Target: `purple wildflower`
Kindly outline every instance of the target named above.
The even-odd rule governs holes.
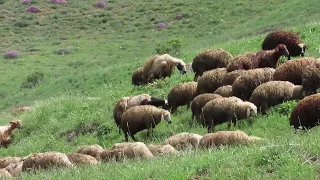
[[[33,13],[37,13],[41,11],[40,10],[37,6],[30,6],[29,8],[28,6],[27,12]]]
[[[159,25],[158,23],[156,27],[161,29],[166,28],[167,25],[164,23],[159,23]]]
[[[181,18],[182,20],[183,16],[182,14],[178,14],[177,16],[176,14],[176,19],[180,20]]]
[[[20,53],[18,50],[11,50],[9,51],[4,54],[4,58],[7,59],[14,59],[18,57]]]
[[[22,4],[26,5],[31,4],[32,0],[23,0],[22,3]]]
[[[94,5],[97,7],[102,8],[106,6],[106,3],[103,1],[99,1]]]

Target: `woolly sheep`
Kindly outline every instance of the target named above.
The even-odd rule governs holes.
[[[22,126],[21,120],[12,120],[9,125],[5,126],[0,126],[0,147],[7,147],[10,143],[11,145],[12,140],[11,135],[12,137],[12,131],[17,128],[20,129]]]
[[[8,171],[4,169],[0,169],[0,178],[7,177],[12,177],[12,176]]]
[[[290,57],[301,56],[299,55],[304,56],[306,48],[307,49],[308,49],[307,45],[301,40],[295,32],[285,31],[281,30],[277,30],[270,33],[266,36],[262,44],[262,49],[264,50],[268,50],[273,49],[278,46],[276,45],[282,44],[286,45],[287,48],[289,52],[288,60],[290,60]]]
[[[245,74],[248,71],[241,69],[239,70],[235,70],[231,72],[228,72],[223,78],[221,86],[222,85],[232,85],[235,80],[241,75]]]
[[[154,156],[161,154],[169,155],[173,154],[177,154],[178,152],[174,147],[169,144],[164,144],[166,145],[149,145],[147,146],[150,151],[151,151]]]
[[[304,98],[296,105],[291,113],[290,118],[290,126],[293,126],[297,130],[300,126],[304,129],[309,129],[313,127],[318,126],[320,121],[320,93],[316,93],[318,94],[311,95]]]
[[[253,92],[251,96],[249,101],[253,103],[257,106],[258,109],[261,108],[261,112],[266,115],[266,111],[271,107],[289,100],[300,99],[302,99],[304,94],[303,93],[303,89],[301,85],[295,85],[291,83],[288,81],[269,81],[258,86]]]
[[[203,148],[207,148],[218,147],[226,145],[248,145],[246,144],[257,142],[262,140],[261,138],[253,136],[248,136],[245,132],[238,130],[234,131],[220,131],[213,133],[209,133],[203,136],[199,143],[199,147]]]
[[[253,103],[246,101],[242,101],[241,99],[234,97],[226,97],[228,98],[222,97],[224,98],[219,98],[209,101],[203,108],[204,125],[208,127],[208,133],[210,133],[214,131],[216,125],[221,124],[225,122],[228,122],[228,130],[230,129],[231,123],[232,121],[235,127],[236,121],[239,120],[245,119],[257,115],[257,108]]]
[[[240,76],[236,79],[232,85],[232,89],[233,95],[243,100],[247,101],[256,87],[263,83],[273,80],[273,75],[275,71],[275,69],[271,68],[258,68],[256,69],[248,70],[246,73]]]
[[[18,157],[4,157],[6,158],[1,158],[0,161],[0,169],[3,168],[5,168],[9,165],[13,163],[18,163],[24,160],[22,159],[24,158]]]
[[[229,97],[233,96],[232,89],[232,85],[225,85],[227,86],[222,86],[217,89],[214,93],[214,94],[218,94],[222,96],[223,97]]]
[[[13,163],[9,164],[5,169],[14,177],[17,177],[21,175],[22,171],[23,161],[19,161],[21,162]]]
[[[207,71],[198,79],[197,94],[197,95],[205,93],[212,93],[217,90],[221,85],[222,87],[222,81],[225,76],[227,73],[226,68],[218,68],[213,70]]]
[[[168,94],[168,102],[171,114],[172,113],[174,113],[177,109],[180,105],[181,106],[187,105],[187,109],[188,109],[192,100],[196,95],[197,85],[199,83],[195,82],[188,82],[184,83],[181,83],[177,85],[170,90]]]
[[[317,62],[315,58],[309,57],[306,57],[302,58],[296,59],[293,61],[288,61],[282,64],[276,68],[276,72],[275,70],[273,77],[273,80],[282,81],[288,81],[296,85],[302,85],[302,75],[303,71],[307,66],[315,63],[316,62]]]
[[[99,156],[102,151],[104,151],[104,148],[99,145],[95,144],[94,145],[90,145],[84,146],[79,147],[76,151],[76,153],[79,153],[89,155],[97,159],[101,158]]]
[[[219,98],[223,97],[217,94],[209,93],[205,93],[197,96],[191,101],[190,105],[192,113],[192,120],[196,119],[200,124],[204,124],[199,121],[203,120],[202,115],[202,109],[206,103],[210,101],[211,100],[218,98]]]
[[[132,84],[137,86],[142,85],[144,84],[143,73],[143,67],[140,67],[136,69],[132,75]]]
[[[304,90],[306,91],[307,95],[316,94],[314,93],[320,92],[320,62],[318,59],[317,62],[311,65],[307,66],[304,70],[301,79],[302,77],[302,85]]]
[[[152,153],[148,148],[143,142],[125,142],[121,143],[116,143],[112,146],[111,150],[122,150],[125,156],[125,157],[132,158],[143,158],[150,159],[154,157]]]
[[[233,60],[233,56],[228,52],[223,49],[219,48],[217,49],[208,49],[201,52],[193,59],[192,68],[195,73],[194,81],[197,81],[198,77],[203,75],[204,72],[210,70],[212,70],[218,68],[223,68],[227,66]]]
[[[188,148],[197,148],[200,140],[202,137],[201,135],[192,133],[183,132],[178,134],[177,134],[170,137],[163,143],[165,144],[169,144],[175,148],[175,149],[180,150]]]
[[[67,156],[71,162],[75,165],[98,165],[99,163],[99,161],[95,158],[89,155],[78,153],[68,153]]]
[[[257,52],[253,59],[254,68],[263,68],[267,67],[276,68],[278,61],[281,56],[289,56],[289,53],[286,47],[287,46],[283,44],[279,44],[278,46],[273,49],[269,50],[264,50]]]
[[[101,161],[104,162],[117,161],[121,161],[123,160],[125,156],[123,150],[119,149],[114,149],[116,150],[104,150],[104,151],[100,153]]]
[[[254,69],[253,63],[252,62],[256,54],[257,53],[251,52],[243,54],[242,54],[235,57],[232,62],[230,62],[226,68],[227,72],[232,72],[238,70],[245,70]]]
[[[171,116],[169,111],[161,109],[159,109],[153,106],[149,105],[144,105],[140,106],[136,106],[129,109],[125,111],[126,112],[122,115],[121,124],[121,128],[124,133],[125,139],[125,141],[128,141],[128,135],[130,135],[133,140],[136,141],[134,135],[138,132],[145,129],[148,129],[148,134],[146,135],[149,135],[153,128],[155,128],[158,123],[163,120],[167,121],[170,125],[171,121]]]
[[[73,165],[68,158],[66,154],[58,152],[46,152],[44,153],[36,153],[29,155],[31,156],[26,157],[23,163],[22,167],[22,171],[28,171],[34,169],[47,169],[53,167],[66,167],[70,168],[74,166]]]

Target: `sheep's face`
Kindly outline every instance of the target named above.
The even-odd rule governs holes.
[[[183,74],[187,73],[186,72],[186,65],[181,63],[180,62],[177,66],[177,69]]]
[[[14,120],[10,122],[11,126],[14,126],[12,127],[16,128],[20,129],[22,127],[21,120]]]
[[[169,111],[164,111],[166,112],[162,113],[161,120],[163,120],[169,123],[170,125],[171,123],[171,116]]]
[[[306,44],[302,43],[297,45],[299,46],[301,50],[300,54],[303,58],[304,56],[305,50],[309,48],[308,47]]]
[[[247,111],[247,118],[254,116],[258,115],[257,114],[257,107],[255,105],[251,104],[249,106],[248,104]]]
[[[165,98],[164,102],[165,101],[163,105],[162,106],[163,109],[168,110],[169,109],[169,105],[167,100]]]
[[[282,44],[279,44],[277,47],[279,52],[280,52],[281,55],[288,57],[289,55],[289,51],[287,49],[286,45]]]

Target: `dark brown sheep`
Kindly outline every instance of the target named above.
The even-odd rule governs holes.
[[[168,102],[171,114],[172,113],[174,113],[180,105],[181,106],[187,105],[187,109],[188,109],[192,100],[196,95],[197,86],[197,82],[193,82],[193,81],[191,82],[181,83],[172,88],[168,94]]]
[[[289,53],[285,45],[281,44],[280,44],[274,49],[268,50],[264,50],[257,52],[253,59],[254,68],[263,68],[267,67],[276,68],[278,61],[281,56],[289,56]]]
[[[240,69],[242,70],[237,70],[230,72],[227,73],[224,77],[222,81],[222,85],[232,85],[235,80],[241,75],[246,73],[246,70]]]
[[[198,82],[197,91],[197,95],[205,93],[212,93],[216,91],[221,85],[222,87],[222,82],[224,78],[227,73],[226,68],[218,68],[216,69],[207,71],[199,78]]]
[[[143,75],[143,67],[140,67],[136,69],[132,76],[132,84],[137,86],[142,85],[144,84]]]
[[[299,102],[294,108],[294,109],[291,114],[290,119],[290,126],[293,126],[297,130],[300,126],[304,129],[309,129],[313,127],[318,126],[320,121],[320,93],[318,93],[313,95],[305,97],[305,98],[300,101]]]
[[[208,49],[201,52],[193,59],[192,68],[195,73],[194,81],[197,81],[198,77],[201,76],[206,71],[218,68],[222,68],[227,66],[233,59],[233,56],[228,52],[223,49],[219,48],[220,49]]]
[[[124,112],[121,119],[121,129],[123,130],[125,138],[125,141],[128,141],[128,135],[130,135],[133,140],[136,141],[134,135],[138,132],[145,129],[148,129],[148,135],[147,133],[148,137],[152,131],[153,127],[154,129],[158,123],[163,120],[168,121],[166,122],[171,123],[171,119],[170,112],[166,110],[156,108],[155,106],[147,105],[142,105],[140,106],[136,106],[129,109]]]
[[[265,50],[270,50],[276,48],[279,44],[283,44],[286,45],[289,52],[288,60],[290,60],[290,57],[301,56],[299,55],[304,56],[305,51],[307,48],[307,46],[303,42],[298,36],[295,32],[285,31],[281,30],[277,30],[277,31],[272,32],[267,35],[262,44],[262,49]]]
[[[229,63],[226,68],[227,70],[227,72],[232,72],[236,70],[245,70],[254,69],[253,63],[252,63],[254,56],[255,58],[256,53],[252,52],[247,53],[243,54],[242,54],[235,57],[232,62]]]
[[[304,90],[305,90],[307,95],[316,94],[314,93],[320,92],[320,62],[318,59],[317,62],[314,64],[310,65],[305,68],[303,73],[302,76],[302,85]]]
[[[302,58],[296,59],[293,61],[288,61],[284,63],[277,67],[275,72],[273,76],[273,80],[282,81],[288,81],[296,85],[302,85],[302,75],[303,71],[307,66],[315,63],[316,61],[316,59],[311,57],[306,57]]]

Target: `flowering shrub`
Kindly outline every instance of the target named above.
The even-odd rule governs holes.
[[[37,13],[41,11],[40,10],[37,6],[30,6],[29,8],[28,6],[27,12],[33,13]]]
[[[158,23],[156,27],[161,29],[166,28],[167,25],[164,23],[159,23],[159,25]]]
[[[4,58],[7,59],[13,59],[18,57],[20,53],[18,50],[11,50],[9,51],[4,54]]]
[[[94,5],[97,7],[102,8],[106,6],[106,3],[103,1],[99,1]]]
[[[176,19],[180,20],[181,18],[182,20],[183,16],[182,14],[178,14],[177,16],[176,14]]]

